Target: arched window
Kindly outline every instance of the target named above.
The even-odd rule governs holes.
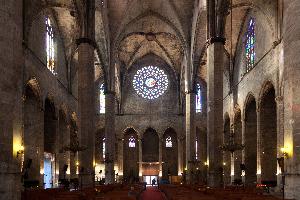
[[[255,56],[255,39],[256,41],[255,34],[255,20],[252,18],[251,17],[248,23],[247,30],[247,31],[245,35],[245,50],[246,68],[246,73],[250,71],[254,66]]]
[[[105,138],[103,138],[102,141],[102,152],[103,160],[105,160]]]
[[[167,148],[171,148],[172,146],[172,140],[171,136],[167,136],[166,139],[166,146]]]
[[[54,74],[56,74],[55,69],[55,56],[54,39],[54,32],[53,27],[51,21],[49,17],[46,17],[46,22],[45,20],[46,28],[46,46],[47,64],[47,68]]]
[[[134,148],[136,146],[135,141],[134,135],[133,137],[132,135],[129,139],[129,146],[130,148]]]
[[[202,108],[201,95],[201,88],[199,83],[197,83],[196,88],[196,113],[202,112]]]
[[[103,114],[105,113],[105,100],[104,87],[104,83],[102,83],[100,87],[100,96],[99,101],[100,99],[100,113]]]

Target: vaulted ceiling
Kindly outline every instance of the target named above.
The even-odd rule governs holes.
[[[187,48],[190,41],[190,33],[192,25],[193,10],[195,1],[193,0],[187,0],[183,1],[179,0],[111,0],[107,2],[110,38],[111,40],[112,51],[118,55],[120,60],[127,69],[138,59],[147,54],[152,53],[159,56],[165,60],[177,73],[181,73],[181,63],[183,58],[184,52]]]
[[[182,74],[182,59],[189,51],[193,60],[194,68],[201,79],[206,80],[206,49],[207,31],[206,0],[95,0],[95,41],[97,45],[96,54],[97,62],[100,67],[97,72],[99,77],[103,75],[102,69],[111,67],[110,62],[112,57],[118,58],[123,68],[128,70],[134,62],[145,55],[151,53],[160,57],[168,63],[178,74]],[[30,28],[30,22],[44,10],[46,9],[51,11],[56,19],[60,34],[64,42],[66,58],[70,61],[75,54],[76,48],[76,39],[80,37],[80,23],[84,0],[25,0],[25,7],[27,11],[25,15],[28,22],[27,26]],[[267,18],[272,18],[272,7],[266,5],[270,4],[275,5],[274,0],[267,0],[263,2],[260,0],[233,0],[232,31],[231,30],[231,20],[230,15],[227,16],[225,28],[225,36],[227,40],[225,48],[229,55],[232,51],[232,57],[234,57],[238,40],[249,8],[255,8],[262,11],[263,15]]]

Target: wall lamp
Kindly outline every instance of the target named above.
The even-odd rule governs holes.
[[[282,147],[281,150],[282,153],[285,158],[289,158],[289,154],[290,150],[288,147]]]
[[[22,146],[24,145],[20,146],[19,150],[17,152],[17,158],[20,157],[18,156],[24,154],[24,146]]]

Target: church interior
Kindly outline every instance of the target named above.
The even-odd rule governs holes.
[[[167,200],[272,200],[281,199],[300,200],[300,86],[300,0],[0,0],[0,200]]]

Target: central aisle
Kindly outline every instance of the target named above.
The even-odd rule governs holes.
[[[161,192],[161,191],[156,188],[158,187],[147,187],[147,188],[141,195],[141,200],[166,200],[165,194]]]

